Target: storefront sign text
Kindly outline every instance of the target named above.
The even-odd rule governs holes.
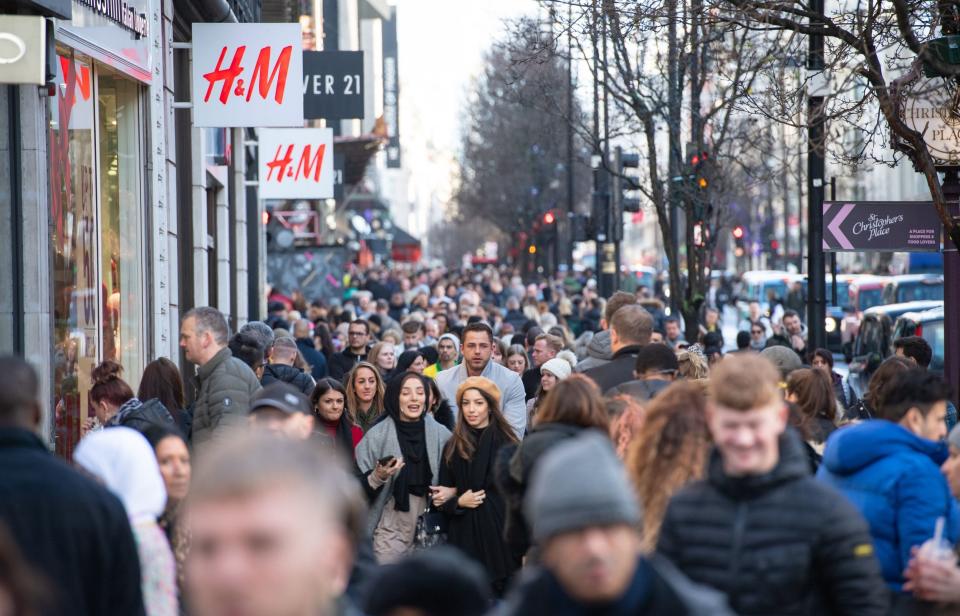
[[[941,222],[931,202],[823,202],[823,250],[830,252],[846,251],[909,252],[939,251],[940,247],[940,236]]]
[[[298,129],[264,129],[259,132],[259,195],[261,199],[321,199],[334,197],[334,170],[333,133],[331,128],[302,128]]]
[[[97,14],[107,18],[133,33],[138,38],[145,38],[148,33],[148,20],[146,14],[138,12],[135,6],[121,0],[74,0],[79,4],[88,8]]]

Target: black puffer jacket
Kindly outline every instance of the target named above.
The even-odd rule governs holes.
[[[266,386],[274,382],[279,381],[289,384],[309,398],[316,384],[314,380],[310,375],[295,367],[283,364],[270,364],[265,367],[264,372],[261,378],[261,385]]]
[[[734,478],[725,475],[718,452],[712,452],[707,478],[684,488],[669,502],[656,551],[669,559],[692,580],[726,593],[732,610],[741,615],[822,615],[879,616],[887,613],[888,596],[872,546],[868,526],[860,514],[841,494],[812,478],[799,438],[790,430],[780,440],[781,462],[766,475]]]

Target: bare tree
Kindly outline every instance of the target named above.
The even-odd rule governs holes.
[[[951,95],[956,96],[960,65],[946,63],[933,42],[938,27],[946,34],[960,33],[960,3],[944,0],[905,0],[829,3],[824,15],[806,1],[723,0],[712,6],[724,20],[755,32],[787,32],[802,35],[821,34],[825,41],[825,68],[802,82],[782,85],[776,96],[783,101],[802,101],[804,87],[816,81],[829,79],[831,89],[820,111],[829,128],[826,134],[839,135],[844,125],[856,132],[858,139],[815,145],[844,164],[853,165],[874,162],[894,165],[905,156],[924,177],[935,207],[949,237],[956,246],[960,246],[960,231],[950,215],[937,165],[960,167],[960,155],[941,152],[930,145],[937,136],[931,128],[934,119],[903,112],[908,89],[916,96],[940,99],[947,124],[957,123],[960,117]],[[802,56],[803,40],[797,39],[785,54]],[[924,67],[943,76],[923,79]],[[955,150],[960,153],[959,138]]]
[[[571,0],[566,3],[542,0],[544,5],[556,8],[558,38],[569,31],[576,41],[577,60],[590,69],[609,101],[604,131],[595,133],[582,123],[575,124],[597,152],[603,139],[637,144],[642,153],[642,175],[637,188],[657,216],[668,266],[672,302],[686,321],[687,336],[696,337],[700,310],[710,283],[709,274],[723,227],[729,223],[731,203],[748,203],[756,196],[755,188],[779,171],[751,154],[766,128],[750,119],[741,106],[766,67],[775,61],[779,35],[759,35],[737,22],[718,20],[705,0],[628,0]]]

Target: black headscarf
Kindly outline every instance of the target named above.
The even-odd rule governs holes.
[[[418,357],[422,357],[422,354],[420,350],[406,350],[398,357],[395,373],[398,376],[409,371],[410,366],[415,362]]]
[[[427,450],[424,415],[428,412],[430,401],[430,389],[429,384],[424,377],[414,372],[404,372],[391,379],[386,388],[384,415],[394,422],[404,466],[395,478],[393,485],[393,494],[396,511],[409,511],[409,495],[426,496],[432,477]],[[414,422],[401,420],[399,397],[404,383],[410,379],[417,379],[424,385],[425,399],[421,418]]]

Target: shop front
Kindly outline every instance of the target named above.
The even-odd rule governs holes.
[[[80,437],[82,424],[94,415],[88,401],[92,368],[104,359],[122,364],[126,381],[136,390],[150,347],[149,260],[150,226],[148,161],[150,116],[147,95],[152,72],[154,34],[147,26],[152,0],[120,2],[74,0],[72,21],[57,23],[56,91],[49,98],[48,146],[50,187],[49,192],[54,363],[53,368],[54,442],[57,453],[69,458]]]

